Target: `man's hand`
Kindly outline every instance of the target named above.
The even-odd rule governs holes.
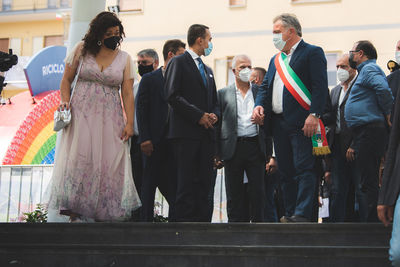
[[[204,113],[202,117],[201,118],[198,123],[206,129],[211,128],[213,128],[212,121],[211,123],[212,118],[211,120],[210,115],[209,113]]]
[[[392,126],[392,124],[390,120],[390,114],[389,114],[385,116],[387,124],[388,124],[389,128],[393,127]]]
[[[271,157],[269,161],[266,165],[266,170],[267,174],[272,174],[276,172],[278,168],[277,167],[277,163],[274,157]]]
[[[218,116],[213,113],[210,113],[209,116],[209,118],[211,122],[213,125],[218,122]]]
[[[305,136],[310,137],[316,133],[318,128],[319,123],[319,119],[316,117],[310,114],[307,118],[302,129],[304,133]]]
[[[253,111],[252,117],[251,121],[256,124],[263,125],[264,121],[264,116],[265,118],[264,112],[264,108],[261,106],[256,106]]]
[[[394,208],[393,206],[383,205],[378,205],[377,208],[378,217],[386,227],[389,223],[393,221]]]
[[[355,150],[351,148],[348,148],[347,152],[346,153],[346,158],[348,162],[351,162],[355,160]]]
[[[152,142],[149,140],[145,141],[140,144],[141,151],[147,156],[151,156],[152,153],[154,149],[153,146]]]

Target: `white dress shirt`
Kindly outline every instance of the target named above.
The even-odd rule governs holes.
[[[340,106],[342,103],[347,92],[348,91],[344,92],[343,88],[343,84],[340,90],[340,93],[339,98],[337,110],[336,122],[336,126],[335,133],[339,133],[341,129],[340,124]],[[355,76],[349,84],[347,91],[351,87],[355,80],[357,76]]]
[[[275,114],[281,114],[283,111],[283,94],[284,84],[279,75],[277,71],[275,74],[273,85],[272,98],[272,109]],[[288,62],[290,62],[292,56],[297,47],[301,40],[295,44],[290,50],[289,55],[288,53],[287,58]]]
[[[135,136],[139,135],[139,133],[137,119],[136,105],[135,104],[134,120],[134,134]],[[134,99],[136,99],[139,85],[139,82],[135,83],[134,82],[133,89]]]
[[[237,137],[252,137],[258,135],[256,124],[251,122],[252,113],[254,108],[254,99],[251,86],[244,97],[242,95],[240,91],[237,87],[235,82],[236,93],[237,115]]]

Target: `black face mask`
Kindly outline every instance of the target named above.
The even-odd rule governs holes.
[[[354,61],[354,54],[352,53],[350,53],[349,60],[349,66],[354,69],[358,68],[357,67],[357,62]]]
[[[113,37],[106,38],[103,42],[106,47],[110,49],[115,50],[117,47],[121,38],[118,36],[111,36]]]
[[[140,65],[142,64],[138,65],[138,71],[140,76],[142,76],[147,73],[151,72],[155,69],[153,69],[153,64],[148,65],[144,66],[146,65]]]

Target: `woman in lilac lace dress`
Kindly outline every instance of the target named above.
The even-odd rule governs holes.
[[[52,178],[46,193],[48,200],[49,209],[55,209],[62,215],[70,216],[71,221],[84,218],[88,218],[98,221],[120,221],[129,219],[133,210],[140,206],[140,201],[133,180],[127,140],[133,135],[134,102],[132,89],[133,81],[133,66],[130,56],[119,48],[124,32],[122,24],[115,14],[108,12],[101,12],[92,21],[88,32],[81,43],[76,46],[67,58],[65,70],[61,85],[61,101],[60,108],[70,108],[72,116],[71,124],[64,129],[60,141],[57,146],[57,154]],[[82,63],[77,83],[69,107],[70,95],[70,86],[77,72],[81,61]],[[121,103],[121,97],[126,116],[125,120]]]

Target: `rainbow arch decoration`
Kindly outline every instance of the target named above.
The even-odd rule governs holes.
[[[53,164],[54,162],[55,147],[57,134],[53,130],[54,120],[53,122],[54,113],[60,102],[60,91],[58,90],[49,94],[38,103],[28,115],[20,126],[10,144],[8,148],[2,164],[5,165],[22,165],[45,164]]]

